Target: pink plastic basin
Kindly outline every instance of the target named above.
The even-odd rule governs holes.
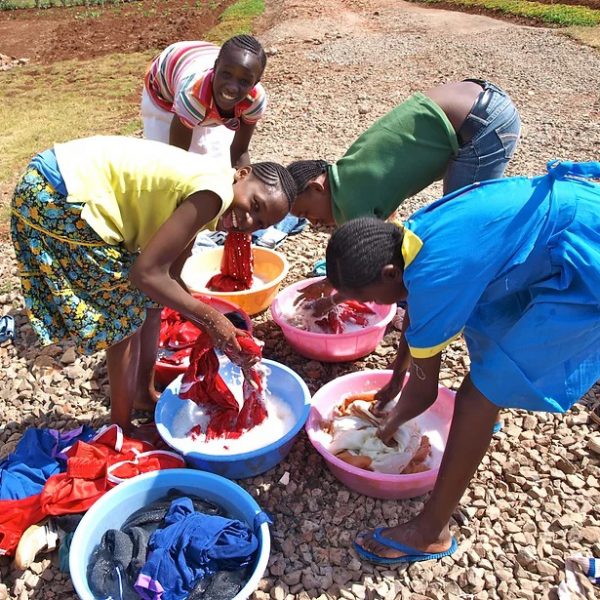
[[[368,354],[376,348],[384,336],[387,324],[392,320],[396,310],[396,305],[386,305],[368,304],[375,312],[379,318],[377,322],[363,329],[340,334],[329,334],[305,331],[291,325],[285,317],[301,289],[323,278],[312,278],[288,286],[277,295],[270,308],[273,319],[281,328],[285,338],[294,350],[305,357],[325,362],[339,362],[355,360]]]
[[[454,406],[454,392],[440,386],[436,402],[424,413],[417,418],[423,434],[428,436],[432,447],[432,461],[437,467],[420,473],[401,475],[377,473],[358,468],[348,464],[329,452],[321,442],[320,422],[324,419],[328,419],[334,406],[339,403],[342,397],[348,394],[377,390],[387,383],[392,374],[391,370],[374,371],[366,370],[345,375],[330,382],[318,390],[312,398],[312,405],[305,428],[311,442],[315,448],[324,458],[329,469],[336,478],[352,490],[368,496],[384,499],[400,499],[416,497],[430,491],[434,486],[449,432]]]

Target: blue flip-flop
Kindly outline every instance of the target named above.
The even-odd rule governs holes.
[[[458,547],[456,539],[452,537],[451,544],[449,548],[443,552],[433,553],[424,552],[395,541],[382,535],[382,531],[387,528],[380,527],[373,530],[372,539],[389,548],[405,553],[405,555],[397,558],[385,558],[366,550],[355,541],[354,548],[361,558],[376,564],[387,565],[392,565],[422,561],[434,559],[439,559],[450,555],[456,551]]]
[[[502,422],[498,421],[494,424],[493,428],[492,433],[495,434],[502,430],[503,427]]]

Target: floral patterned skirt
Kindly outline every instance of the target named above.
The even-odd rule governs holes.
[[[80,352],[87,354],[109,347],[135,332],[145,321],[146,309],[159,306],[131,284],[127,275],[137,256],[120,245],[110,245],[103,241],[81,216],[82,204],[68,203],[65,196],[57,192],[38,171],[30,166],[17,184],[12,201],[11,231],[26,307],[32,326],[45,345],[71,338]]]

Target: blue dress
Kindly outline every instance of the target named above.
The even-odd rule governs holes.
[[[410,325],[405,336],[414,357],[432,356],[463,332],[469,350],[472,382],[494,404],[503,407],[565,412],[600,379],[600,186],[587,178],[600,176],[600,163],[548,163],[548,174],[542,177],[500,179],[473,185],[446,196],[417,212],[405,223],[404,272]]]

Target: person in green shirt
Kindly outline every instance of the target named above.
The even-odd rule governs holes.
[[[358,217],[388,219],[405,199],[417,193],[435,181],[443,178],[443,190],[446,194],[476,182],[502,177],[509,161],[515,152],[520,132],[520,116],[508,94],[494,84],[484,80],[468,79],[463,81],[444,84],[421,93],[416,93],[378,120],[357,139],[337,162],[331,165],[322,160],[300,160],[287,166],[296,181],[298,195],[291,208],[292,215],[307,218],[313,225],[336,226]],[[314,310],[316,316],[324,315],[336,304],[344,300],[340,292],[335,293],[326,278],[304,288],[295,302],[315,301]]]
[[[520,133],[520,119],[517,109],[507,94],[497,86],[487,81],[470,79],[460,82],[448,83],[414,95],[379,119],[354,142],[341,159],[331,165],[321,160],[301,160],[287,166],[297,183],[299,193],[291,211],[295,216],[307,218],[313,225],[340,225],[351,219],[364,216],[386,219],[408,198],[437,180],[443,179],[445,194],[476,182],[502,177],[508,163],[515,151]]]

